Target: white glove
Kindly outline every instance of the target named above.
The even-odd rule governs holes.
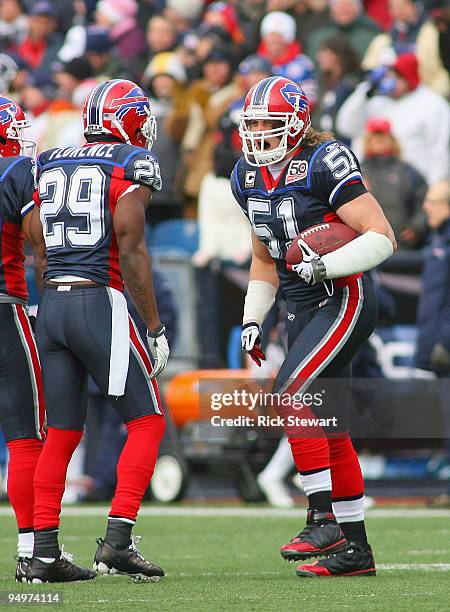
[[[241,340],[242,350],[248,353],[256,364],[261,368],[261,361],[265,361],[266,357],[261,347],[261,334],[262,336],[261,326],[256,322],[249,322],[245,324],[244,323],[241,334]]]
[[[296,272],[308,285],[313,285],[326,279],[326,269],[319,255],[309,247],[305,241],[298,238],[297,243],[302,252],[303,256],[302,262],[297,264],[287,266],[289,270]]]
[[[152,331],[147,330],[147,340],[148,346],[154,361],[153,368],[150,379],[154,378],[163,371],[167,364],[170,351],[168,343],[165,334],[165,326],[161,324],[161,327],[156,330]]]

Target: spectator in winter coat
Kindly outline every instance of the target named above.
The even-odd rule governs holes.
[[[344,36],[350,43],[361,61],[370,43],[380,30],[376,23],[364,14],[362,2],[359,0],[331,0],[330,5],[330,23],[312,32],[308,39],[307,53],[314,58],[322,41],[331,36],[340,35]]]
[[[448,96],[450,89],[450,81],[449,76],[442,63],[439,50],[439,32],[435,24],[428,17],[421,2],[413,0],[389,0],[390,9],[393,19],[393,23],[389,33],[381,33],[373,39],[363,60],[363,67],[367,70],[371,70],[403,53],[412,52],[416,54],[419,64],[419,71],[422,82],[443,96]]]
[[[450,373],[450,187],[448,182],[442,181],[432,186],[428,191],[423,205],[432,232],[428,246],[425,252],[425,259],[422,277],[422,295],[419,305],[417,321],[419,331],[416,360],[418,367],[440,373]]]
[[[417,169],[425,178],[430,185],[441,180],[447,179],[449,168],[450,108],[447,101],[428,87],[420,83],[417,58],[410,53],[399,56],[391,67],[382,67],[370,74],[368,80],[361,83],[342,105],[336,117],[337,131],[344,136],[352,139],[352,147],[359,157],[362,153],[361,138],[367,119],[383,116],[389,120],[394,134],[400,145],[403,159]]]
[[[133,63],[146,49],[145,36],[136,19],[138,8],[137,0],[100,0],[96,6],[96,24],[108,28],[110,37],[113,44],[117,49],[119,56],[124,63],[132,69]]]
[[[440,378],[438,389],[444,429],[441,436],[446,438],[444,460],[450,467],[450,296],[450,183],[445,180],[430,187],[424,203],[424,207],[432,232],[429,244],[426,250],[422,279],[422,293],[419,305],[417,321],[418,329],[418,337],[416,355],[416,364],[419,368],[432,371]],[[447,493],[430,500],[430,505],[450,507],[450,480],[447,487]]]
[[[40,69],[50,71],[53,63],[62,44],[62,37],[56,30],[56,23],[53,6],[50,2],[44,1],[39,1],[34,4],[29,14],[28,27],[28,36],[13,50],[33,69]]]
[[[96,26],[89,26],[86,31],[85,55],[91,67],[93,75],[100,80],[107,79],[123,78],[128,79],[129,75],[125,69],[121,61],[117,55],[108,34],[108,29]]]
[[[364,140],[364,160],[362,167],[366,186],[380,203],[394,231],[400,248],[409,248],[418,246],[427,234],[428,226],[425,214],[422,209],[422,205],[428,185],[422,175],[410,165],[401,160],[401,153],[399,145],[392,133],[389,121],[382,118],[373,118],[367,122]]]
[[[189,108],[189,119],[187,128],[183,138],[182,146],[187,170],[184,185],[185,195],[190,199],[191,204],[195,204],[198,197],[201,182],[206,173],[210,171],[213,165],[214,135],[219,120],[232,101],[237,99],[240,94],[238,87],[232,80],[232,59],[226,47],[214,47],[203,64],[203,78],[193,82],[188,92]]]
[[[335,120],[337,112],[345,100],[354,90],[360,79],[360,64],[357,54],[346,38],[337,36],[325,40],[321,43],[316,59],[319,69],[318,75],[319,81],[319,91],[318,102],[312,118],[314,127],[322,131],[333,131],[337,138],[342,139],[336,129]]]
[[[20,0],[3,0],[0,4],[0,47],[2,50],[7,49],[21,42],[25,38],[27,33],[28,19],[23,10]]]
[[[150,19],[147,25],[146,38],[150,59],[157,53],[172,51],[175,47],[177,43],[177,39],[178,35],[174,23],[169,18],[162,15],[156,15]]]
[[[437,6],[432,11],[432,18],[438,32],[438,46],[440,59],[448,74],[450,74],[450,0],[437,0]]]
[[[148,90],[152,112],[156,119],[157,129],[157,138],[152,148],[152,152],[159,159],[163,188],[152,196],[152,205],[147,208],[147,219],[150,224],[154,225],[163,220],[181,217],[180,152],[180,145],[188,120],[188,113],[185,102],[186,90],[185,91],[186,76],[184,68],[176,53],[172,52],[164,52],[154,55],[149,63],[141,79],[142,85]]]
[[[267,14],[261,22],[260,31],[261,42],[257,51],[260,56],[265,58],[273,65],[273,73],[300,83],[308,98],[310,105],[314,105],[317,99],[317,83],[313,64],[309,57],[303,54],[299,43],[296,39],[296,24],[294,18],[286,13],[275,11]]]

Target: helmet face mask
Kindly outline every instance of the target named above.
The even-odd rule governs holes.
[[[22,109],[14,100],[4,97],[0,97],[0,157],[8,157],[21,155],[34,157],[36,152],[36,143],[33,141],[24,137],[24,130],[31,126],[30,121],[26,118]]]
[[[151,113],[149,99],[141,88],[131,81],[118,79],[100,83],[87,97],[83,111],[83,122],[85,135],[94,135],[99,136],[107,134],[115,136],[122,142],[151,150],[156,138],[156,119]]]
[[[149,113],[149,114],[141,129],[141,131],[147,143],[147,149],[150,151],[153,145],[157,138],[157,126],[155,117]]]
[[[290,153],[300,145],[306,131],[310,125],[309,108],[306,96],[301,88],[295,82],[279,77],[270,77],[262,80],[252,87],[246,97],[240,119],[239,132],[242,142],[242,147],[246,162],[253,166],[266,166],[280,162]],[[257,131],[252,128],[255,121],[271,123],[271,128]],[[278,144],[274,143],[273,138],[279,139]]]

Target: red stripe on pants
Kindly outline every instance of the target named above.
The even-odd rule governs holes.
[[[36,382],[37,394],[37,404],[36,408],[38,413],[38,423],[39,431],[37,432],[41,438],[45,437],[43,427],[45,416],[45,403],[41,368],[36,344],[33,332],[27,315],[25,309],[22,305],[15,305],[18,319],[28,347],[30,352],[33,372],[29,374],[33,376]]]
[[[147,374],[150,376],[153,370],[150,358],[144,345],[143,344],[132,319],[129,317],[130,334],[130,338],[133,345],[142,359]],[[165,414],[164,413],[161,402],[158,385],[155,378],[149,380],[152,385],[157,402],[158,408],[161,414]]]
[[[296,375],[294,380],[286,390],[285,393],[291,394],[295,394],[302,385],[311,378],[314,379],[317,375],[317,370],[319,370],[323,363],[333,352],[339,345],[352,325],[357,311],[361,292],[359,287],[358,280],[348,285],[348,301],[342,319],[325,344],[314,354],[314,348],[311,356],[300,371]]]

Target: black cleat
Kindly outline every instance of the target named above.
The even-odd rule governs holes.
[[[371,548],[370,546],[365,547],[356,542],[348,542],[344,550],[335,554],[331,555],[325,559],[321,559],[312,564],[304,564],[299,566],[296,570],[297,575],[303,577],[367,576],[376,576],[376,571],[375,564]]]
[[[302,532],[288,543],[282,546],[280,552],[284,559],[291,561],[296,561],[318,556],[322,556],[337,552],[344,549],[347,545],[347,541],[333,513],[327,512],[321,512],[315,509],[308,509],[306,525]]]
[[[31,561],[31,558],[25,557],[17,557],[17,563],[15,575],[15,582],[26,582],[26,574],[27,568]]]
[[[101,539],[97,539],[98,548],[95,554],[93,568],[98,574],[107,575],[129,575],[136,581],[144,580],[158,581],[165,575],[163,570],[158,566],[146,560],[140,553],[134,544],[139,543],[140,537],[132,536],[132,540],[129,546],[123,549],[117,549],[109,543]]]
[[[35,557],[32,558],[26,570],[26,580],[30,583],[44,583],[67,582],[91,580],[96,577],[96,573],[90,570],[79,567],[72,562],[73,557],[67,553],[62,553],[60,557],[51,563],[46,563]]]

